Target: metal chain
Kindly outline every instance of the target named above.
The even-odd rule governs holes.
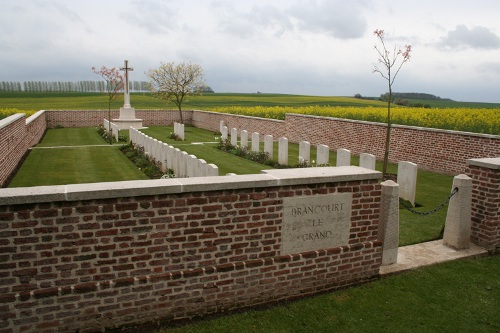
[[[444,207],[458,191],[458,187],[455,187],[452,191],[450,195],[446,198],[444,202],[439,205],[435,208],[429,211],[425,212],[416,211],[411,205],[408,205],[404,199],[400,198],[399,199],[400,204],[407,210],[414,214],[421,215],[423,216],[433,214],[435,213]]]

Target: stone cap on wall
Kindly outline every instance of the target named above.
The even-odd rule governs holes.
[[[466,161],[468,165],[472,165],[492,169],[500,170],[500,157],[495,157],[497,158],[485,158],[473,159],[469,159]]]
[[[0,189],[0,205],[11,205],[63,201],[72,201],[144,196],[207,191],[229,190],[251,188],[317,184],[321,183],[344,182],[378,179],[382,178],[381,172],[354,166],[347,166],[343,167],[325,167],[286,169],[263,170],[261,174],[227,176],[148,180],[78,184],[16,188],[8,188]]]

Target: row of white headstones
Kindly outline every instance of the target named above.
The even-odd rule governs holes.
[[[398,166],[397,182],[399,185],[399,196],[404,199],[410,201],[412,205],[415,205],[416,184],[417,172],[418,167],[415,163],[404,161],[399,161]],[[299,152],[298,163],[302,165],[309,165],[324,166],[329,165],[329,154],[330,150],[327,145],[319,144],[316,147],[316,160],[311,160],[310,147],[310,143],[302,140],[299,144]],[[278,138],[278,164],[288,165],[288,139],[284,137]],[[361,153],[359,156],[359,166],[367,169],[376,170],[376,156],[368,153]],[[351,165],[351,151],[343,148],[337,149],[336,164],[337,167]],[[273,143],[274,139],[272,135],[264,135],[264,152],[273,157]],[[256,152],[260,152],[260,134],[254,131],[251,135],[250,149]],[[248,149],[249,145],[248,139],[250,134],[245,130],[241,130],[239,137],[240,146]],[[224,125],[224,121],[220,121],[221,140],[229,140],[229,131],[228,127]],[[231,128],[230,133],[230,143],[234,146],[238,146],[238,132],[237,128]]]
[[[130,140],[135,144],[143,148],[146,154],[160,163],[162,172],[166,173],[170,168],[177,177],[192,177],[215,176],[219,175],[217,166],[197,157],[149,136],[132,127],[130,127]],[[399,161],[398,166],[397,182],[400,187],[399,196],[404,199],[410,201],[413,206],[415,203],[417,171],[418,167],[415,163],[404,161]],[[320,144],[316,146],[317,150],[315,165],[320,166],[325,166],[329,164],[329,149],[327,145]],[[299,164],[311,165],[310,152],[310,143],[302,140],[299,144]],[[279,142],[278,163],[288,166],[288,138],[280,137]],[[340,148],[337,151],[336,166],[351,166],[351,150]],[[375,170],[376,158],[373,154],[360,153],[359,167]],[[264,152],[273,157],[273,135],[264,135]],[[251,150],[256,152],[260,151],[260,134],[254,131],[251,135]],[[184,141],[184,124],[174,123],[174,134]],[[241,147],[248,147],[248,131],[242,130],[239,137]],[[238,132],[237,128],[231,128],[231,145],[238,146]],[[220,125],[221,139],[228,140],[228,127],[221,121]],[[111,123],[114,135],[118,136],[118,128],[114,128],[115,124]]]
[[[198,177],[219,176],[218,166],[208,163],[204,160],[197,157],[168,144],[153,138],[130,126],[129,133],[130,139],[135,146],[143,147],[145,154],[155,161],[161,164],[161,171],[165,174],[168,170],[172,170],[177,178],[190,177]]]
[[[115,123],[111,122],[106,119],[104,119],[103,122],[103,126],[105,130],[109,133],[111,133],[117,142],[119,141],[119,128]]]

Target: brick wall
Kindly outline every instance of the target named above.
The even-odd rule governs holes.
[[[474,159],[467,161],[468,165],[466,172],[472,179],[472,195],[471,236],[472,242],[481,246],[493,252],[500,252],[500,157],[498,158]]]
[[[26,134],[27,129],[26,124],[26,119],[24,114],[18,114],[6,118],[0,121],[0,187],[4,187],[12,172],[14,171],[24,155],[28,147],[27,143],[29,140]]]
[[[192,125],[196,127],[211,130],[218,132],[219,131],[220,121],[224,121],[224,125],[228,127],[228,133],[233,128],[238,129],[238,135],[243,130],[248,131],[250,137],[252,132],[256,132],[265,135],[273,135],[274,138],[285,137],[287,136],[286,122],[278,120],[226,114],[204,111],[193,111]]]
[[[391,136],[390,161],[394,162],[403,161],[410,161],[417,164],[419,168],[426,170],[449,174],[457,174],[465,172],[467,159],[500,156],[500,135],[489,135],[397,125],[393,125]],[[341,148],[349,149],[355,155],[362,153],[369,153],[374,155],[379,159],[383,159],[386,129],[384,124],[333,118],[291,114],[287,114],[286,121],[288,139],[294,142],[305,140],[315,145],[324,143],[334,150]]]
[[[293,299],[370,280],[377,277],[381,262],[382,244],[377,240],[380,194],[379,173],[353,167],[323,168],[318,176],[313,169],[299,177],[294,170],[278,171],[278,175],[260,175],[220,177],[215,182],[207,178],[141,181],[60,186],[34,188],[28,196],[22,189],[0,189],[0,310],[1,315],[0,332],[89,332],[159,320],[164,323],[193,317]],[[307,197],[335,193],[352,193],[352,209],[348,242],[342,246],[286,255],[281,254],[284,198]]]
[[[383,154],[385,135],[385,125],[378,123],[294,114],[286,114],[286,121],[275,120],[202,111],[182,111],[186,124],[218,132],[221,119],[229,129],[236,128],[240,131],[246,129],[249,133],[257,132],[262,135],[271,134],[276,139],[286,136],[291,142],[308,141],[313,145],[326,144],[333,150],[343,148],[351,150],[353,154],[368,153],[374,154],[379,160],[383,159]],[[390,160],[396,162],[404,160],[417,163],[420,169],[453,175],[465,172],[467,159],[500,156],[500,136],[394,125],[392,133]],[[67,127],[96,126],[102,123],[102,119],[108,118],[108,110],[94,110],[92,111],[44,111],[46,126],[51,129],[57,125]],[[163,125],[171,125],[180,119],[177,110],[136,110],[136,116],[143,121],[144,126]],[[0,164],[18,164],[17,155],[9,155],[6,150],[0,150]],[[2,138],[12,136],[9,132],[13,129],[15,134],[21,129],[11,126],[3,130]],[[35,134],[28,133],[28,140],[32,146],[37,140]],[[0,184],[5,184],[7,171],[0,173]],[[119,115],[119,110],[113,110],[111,116],[116,119]]]

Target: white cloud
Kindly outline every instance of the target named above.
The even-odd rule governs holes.
[[[453,49],[471,48],[480,49],[500,49],[500,38],[486,27],[477,26],[470,29],[464,25],[457,25],[454,31],[449,31],[446,37],[442,38],[439,44],[440,46]]]
[[[298,20],[298,25],[299,29],[316,33],[324,33],[340,39],[350,39],[359,38],[363,36],[367,29],[367,23],[362,10],[363,5],[366,5],[366,1],[355,1],[330,0],[326,1],[311,1],[301,2],[291,8],[289,12],[294,18]]]
[[[250,92],[256,91],[321,95],[349,95],[378,96],[387,90],[384,80],[371,73],[373,64],[378,59],[373,47],[377,40],[372,33],[375,28],[386,30],[388,46],[412,44],[412,60],[402,69],[394,87],[396,91],[421,91],[459,100],[464,96],[473,100],[500,101],[496,82],[500,82],[498,62],[500,58],[500,22],[495,13],[500,12],[500,3],[496,0],[478,0],[482,5],[465,0],[422,0],[417,2],[409,0],[394,1],[386,0],[248,0],[244,1],[224,0],[24,0],[20,1],[0,0],[0,69],[0,81],[15,81],[56,80],[69,81],[97,79],[90,69],[94,66],[120,66],[126,58],[135,69],[131,80],[146,80],[145,72],[163,62],[193,61],[205,69],[207,83],[217,91]]]

